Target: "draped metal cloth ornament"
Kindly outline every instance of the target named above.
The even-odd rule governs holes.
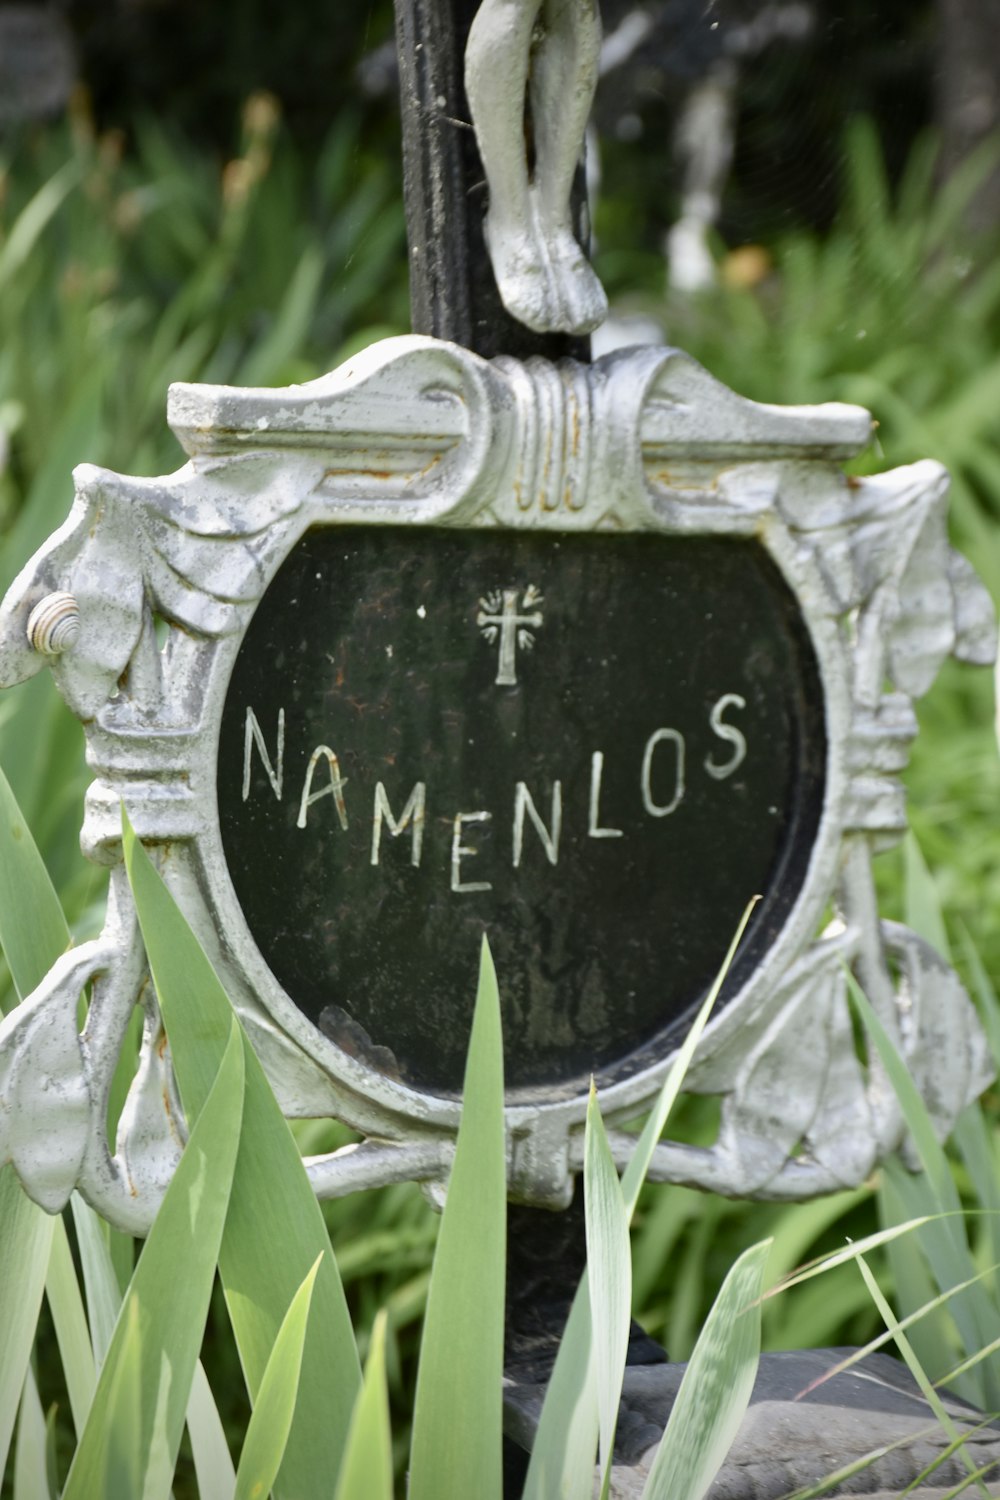
[[[471,27],[465,61],[466,90],[489,190],[486,240],[502,300],[512,316],[539,332],[589,333],[608,312],[605,294],[572,230],[571,196],[597,81],[602,31],[597,0],[483,0]],[[525,111],[530,117],[531,161],[526,143]]]
[[[46,668],[85,731],[92,773],[81,834],[85,853],[112,871],[103,933],[68,952],[0,1029],[0,1149],[37,1203],[56,1212],[75,1186],[110,1221],[140,1234],[149,1227],[186,1135],[121,852],[121,804],[212,959],[288,1116],[339,1116],[362,1134],[362,1143],[306,1164],[320,1196],[400,1180],[446,1181],[461,1104],[415,1043],[411,1060],[377,1007],[390,957],[432,1034],[462,1042],[472,997],[423,993],[403,940],[377,944],[406,880],[426,882],[428,920],[490,928],[500,896],[528,923],[540,911],[550,947],[500,970],[506,1022],[526,1054],[541,1027],[539,1071],[509,1089],[507,1108],[509,1190],[525,1203],[565,1204],[581,1158],[591,1048],[608,1122],[635,1118],[660,1087],[682,1028],[732,930],[728,915],[678,990],[680,953],[654,872],[682,899],[697,883],[698,829],[724,816],[737,846],[744,818],[768,815],[753,788],[776,758],[813,766],[814,815],[783,832],[750,953],[702,1040],[686,1087],[723,1097],[721,1133],[710,1148],[661,1141],[651,1176],[735,1195],[794,1200],[856,1184],[907,1139],[903,1116],[876,1056],[859,1057],[849,1008],[848,973],[855,973],[911,1069],[941,1136],[993,1075],[981,1027],[957,977],[921,938],[878,916],[871,862],[907,829],[901,775],[917,727],[912,708],[949,654],[982,665],[993,659],[996,622],[985,590],[946,538],[947,474],[933,461],[858,479],[838,467],[869,442],[868,413],[841,405],[781,409],[740,399],[675,349],[633,349],[589,366],[482,359],[454,345],[411,336],[379,343],[323,379],[281,391],[174,385],[167,414],[189,461],[167,478],[131,478],[82,465],[69,518],[29,562],[0,605],[0,685]],[[560,979],[559,922],[575,920],[572,878],[589,867],[622,876],[635,997]],[[323,1017],[279,977],[287,935],[266,930],[226,849],[256,812],[268,816],[253,862],[291,926],[314,895],[317,939],[329,957]],[[714,560],[724,556],[773,602],[817,712],[796,720],[760,633],[724,607]],[[631,541],[651,560],[634,590],[640,614],[607,658],[618,615],[598,608],[602,556],[628,573]],[[357,941],[370,949],[370,982],[359,986],[336,967],[350,936],[350,882],[390,880]],[[106,1138],[107,1091],[134,1007],[145,1014],[141,1059],[114,1142]],[[261,673],[289,690],[274,713],[240,696],[266,614],[288,621]],[[446,771],[506,756],[510,802],[471,801]],[[621,717],[589,721],[570,670],[587,682],[622,683]],[[309,614],[283,568],[316,556],[323,615]],[[273,850],[314,848],[322,876],[292,887]],[[425,715],[427,771],[397,734],[403,711]],[[545,745],[518,759],[533,719],[521,709],[555,702]],[[337,739],[294,739],[306,709],[339,726]],[[648,717],[634,719],[624,689],[634,671],[648,687]],[[379,635],[388,600],[407,624],[400,636]],[[562,586],[583,548],[583,593]],[[636,1038],[616,1020],[634,1004],[644,1030]],[[671,639],[695,609],[687,657]],[[656,592],[660,565],[690,579]],[[435,673],[435,642],[460,641]],[[634,878],[625,863],[635,849],[652,850]],[[613,1129],[613,1149],[624,1162],[632,1137]],[[433,574],[436,544],[458,560]],[[462,695],[473,682],[482,723]],[[91,986],[83,1030],[76,1006]]]

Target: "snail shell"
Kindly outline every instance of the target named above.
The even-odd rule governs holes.
[[[46,655],[58,655],[70,649],[75,643],[79,635],[81,618],[79,606],[73,595],[63,591],[56,591],[44,597],[32,610],[27,623],[27,638],[32,649]]]

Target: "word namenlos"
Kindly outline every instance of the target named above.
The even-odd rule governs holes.
[[[638,760],[637,793],[642,812],[651,819],[665,819],[678,811],[688,793],[688,747],[684,734],[672,727],[656,727],[647,737]],[[524,779],[515,781],[510,818],[510,865],[518,870],[525,855],[526,827],[533,829],[544,857],[551,866],[558,866],[563,832],[564,781],[556,777],[548,790],[547,820],[540,814],[536,797]],[[371,829],[368,860],[371,866],[380,865],[386,829],[393,840],[408,832],[410,837],[410,865],[419,868],[423,859],[429,797],[427,780],[417,779],[399,813],[395,813],[383,780],[376,780],[370,803]],[[350,779],[341,772],[342,757],[328,744],[317,744],[309,756],[298,797],[297,829],[307,829],[311,808],[329,797],[339,827],[346,833],[357,812],[348,808],[347,789]],[[702,769],[713,782],[724,782],[735,774],[748,755],[747,737],[730,716],[746,708],[746,701],[739,693],[725,693],[714,703],[708,715],[709,728],[720,744],[702,759]],[[281,801],[284,795],[286,722],[284,708],[278,712],[273,759],[254,709],[248,705],[245,715],[242,798],[245,803],[251,798],[253,758],[255,750],[276,800]],[[466,827],[494,822],[492,809],[450,810],[450,890],[462,894],[491,890],[492,881],[463,879],[463,864],[480,852],[466,841]],[[590,754],[585,837],[599,841],[625,838],[625,830],[606,822],[601,806],[605,766],[605,752],[596,749]],[[355,789],[351,800],[359,805],[362,796]]]

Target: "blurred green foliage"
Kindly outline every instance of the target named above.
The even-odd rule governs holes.
[[[357,117],[345,111],[317,154],[305,160],[295,151],[273,98],[257,94],[247,102],[232,156],[223,164],[149,120],[135,128],[135,149],[125,154],[120,133],[96,134],[89,113],[81,108],[64,126],[27,133],[0,163],[0,590],[67,512],[72,496],[71,472],[76,463],[88,460],[139,474],[174,469],[183,457],[163,418],[167,385],[177,379],[276,385],[310,378],[340,362],[353,347],[407,326],[403,214],[393,174],[365,144]],[[8,696],[0,708],[6,770],[61,889],[76,881],[67,905],[72,918],[93,895],[94,880],[74,853],[83,785],[79,730],[59,711],[46,683],[36,681]]]
[[[272,97],[257,94],[245,106],[241,130],[226,161],[146,118],[129,135],[98,131],[82,105],[65,125],[25,133],[0,156],[0,588],[63,517],[71,501],[71,467],[84,459],[134,473],[163,472],[182,460],[162,418],[167,384],[176,379],[276,385],[317,376],[357,347],[407,327],[406,267],[397,168],[368,136],[362,117],[346,109],[314,152],[295,146]],[[611,176],[598,212],[599,267],[617,304],[651,317],[725,382],[752,397],[776,402],[857,401],[871,408],[879,422],[877,444],[861,461],[869,469],[935,456],[952,470],[955,537],[998,597],[1000,587],[1000,242],[969,240],[962,212],[987,164],[985,156],[939,189],[932,140],[917,145],[898,184],[891,185],[874,129],[857,120],[843,145],[844,193],[836,222],[823,238],[799,227],[768,243],[753,275],[719,243],[720,288],[684,303],[664,292],[664,264],[636,228],[634,207]],[[939,883],[950,923],[968,932],[989,974],[1000,975],[1000,784],[989,673],[948,668],[921,711],[923,730],[908,778],[914,827]],[[714,1294],[739,1252],[772,1235],[778,1274],[875,1226],[875,1208],[866,1190],[792,1208],[732,1203],[673,1188],[644,1195],[633,1234],[635,1310],[677,1359],[688,1355]],[[363,1353],[377,1308],[390,1307],[385,1362],[396,1414],[410,1410],[417,1343],[436,1231],[417,1189],[395,1188],[324,1206]],[[0,700],[0,754],[78,935],[99,926],[103,876],[83,863],[76,846],[86,774],[80,731],[42,676]],[[873,1328],[872,1302],[847,1265],[767,1308],[764,1343],[772,1348],[862,1341]],[[205,1363],[232,1432],[242,1431],[247,1414],[233,1346],[221,1340],[206,1345]],[[718,1120],[712,1101],[691,1100],[675,1124],[691,1140],[711,1140]],[[902,855],[881,859],[885,912],[902,916],[906,890]],[[312,1121],[295,1127],[302,1151],[319,1152],[347,1139],[340,1127]],[[42,1366],[47,1400],[61,1379]],[[11,996],[0,964],[0,1001]]]

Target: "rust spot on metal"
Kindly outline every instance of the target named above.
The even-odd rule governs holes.
[[[718,489],[719,473],[705,475],[680,472],[666,468],[648,471],[647,476],[650,482],[680,491],[703,490],[714,490]]]
[[[363,469],[354,466],[343,468],[330,468],[324,471],[323,479],[332,479],[344,477],[360,477],[373,479],[381,481],[387,481],[393,478],[393,472],[388,470]]]

